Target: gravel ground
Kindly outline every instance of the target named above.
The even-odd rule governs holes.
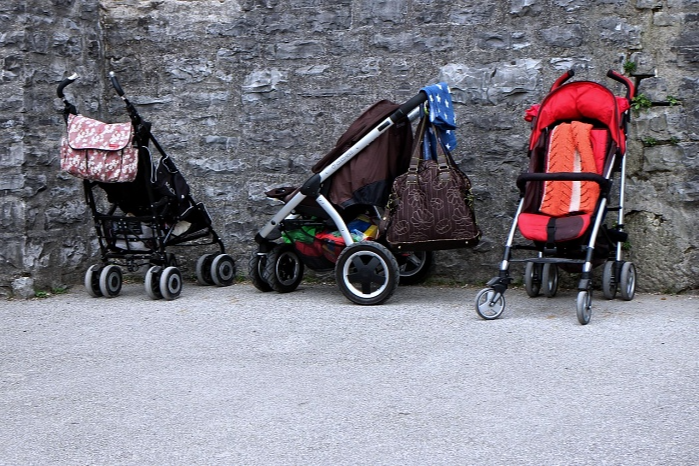
[[[523,289],[507,290],[508,306],[500,320],[482,321],[474,311],[475,288],[403,287],[383,306],[367,307],[350,304],[334,285],[304,284],[292,294],[262,293],[245,283],[226,288],[201,287],[187,283],[181,297],[173,301],[151,301],[138,284],[127,284],[118,298],[90,298],[80,287],[46,299],[0,302],[0,416],[0,464],[7,465],[516,465],[694,465],[699,463],[699,338],[699,297],[638,294],[632,302],[605,301],[596,293],[591,324],[581,327],[575,316],[576,291],[561,291],[557,297],[529,299]]]

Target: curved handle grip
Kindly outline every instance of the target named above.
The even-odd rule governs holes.
[[[550,91],[552,91],[559,87],[564,83],[575,75],[574,69],[570,69],[556,80],[551,87]]]
[[[119,96],[122,97],[124,96],[124,92],[120,85],[116,76],[114,72],[110,70],[109,74],[109,78],[111,82],[112,85],[116,91]]]
[[[422,91],[403,104],[389,117],[395,123],[406,117],[411,111],[427,100],[427,94]]]
[[[634,83],[628,78],[610,69],[607,73],[607,76],[612,79],[623,84],[627,88],[626,96],[627,100],[631,101],[635,97],[636,89]]]
[[[64,88],[71,84],[80,77],[79,76],[76,72],[70,76],[62,81],[61,82],[58,86],[57,89],[57,96],[62,99],[64,99],[64,91],[63,93]]]

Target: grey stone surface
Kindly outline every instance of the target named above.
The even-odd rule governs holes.
[[[496,270],[518,197],[514,179],[525,166],[529,127],[522,117],[526,107],[543,99],[552,83],[564,70],[575,66],[579,78],[600,81],[618,91],[618,86],[604,77],[610,67],[621,71],[625,61],[636,62],[638,72],[658,76],[644,81],[642,92],[659,103],[671,96],[681,101],[678,106],[659,106],[634,115],[630,128],[629,161],[628,227],[631,234],[629,257],[640,267],[639,287],[648,291],[698,289],[698,275],[693,271],[699,232],[697,222],[699,122],[698,36],[699,2],[672,0],[513,0],[505,2],[402,0],[298,0],[287,2],[268,0],[164,1],[30,0],[0,4],[0,226],[0,294],[11,294],[12,280],[29,275],[44,289],[59,283],[80,282],[85,269],[97,260],[94,238],[78,181],[58,173],[58,145],[64,126],[54,88],[63,78],[76,71],[82,78],[67,90],[83,114],[110,121],[126,121],[125,110],[106,80],[107,71],[115,71],[127,92],[191,183],[196,198],[206,204],[231,254],[243,264],[254,247],[252,237],[275,208],[262,194],[269,188],[303,182],[312,167],[363,110],[381,98],[404,102],[425,85],[444,79],[451,84],[456,104],[459,147],[454,156],[474,182],[477,214],[486,238],[476,249],[439,254],[436,273],[471,283],[487,280]]]

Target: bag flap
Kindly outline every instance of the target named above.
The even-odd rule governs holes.
[[[129,145],[133,137],[133,126],[129,123],[121,123],[109,124],[79,115],[70,115],[67,128],[68,134],[67,142],[70,147],[77,150],[90,149],[105,150],[110,151],[123,149]]]

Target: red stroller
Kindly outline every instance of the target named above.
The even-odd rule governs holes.
[[[615,96],[607,87],[595,82],[581,81],[564,83],[575,74],[571,69],[558,79],[540,105],[534,105],[527,112],[526,120],[533,122],[529,150],[529,170],[517,178],[520,200],[506,244],[499,272],[476,297],[476,312],[485,320],[497,319],[505,309],[504,292],[512,281],[508,266],[513,262],[525,262],[524,283],[527,294],[532,298],[543,292],[546,297],[554,297],[558,287],[558,269],[580,273],[576,308],[578,321],[584,325],[590,322],[592,303],[592,269],[603,264],[602,289],[605,298],[613,300],[618,290],[622,299],[631,300],[635,294],[636,274],[634,264],[622,259],[623,245],[627,238],[624,228],[624,203],[626,138],[630,105],[636,91],[634,83],[629,79],[610,70],[606,75],[626,86],[626,97]],[[620,173],[618,206],[610,206],[614,173]],[[512,259],[513,250],[535,251],[537,256],[521,259]],[[608,211],[618,211],[617,222],[610,228],[604,223]],[[534,244],[524,245],[515,244],[516,231]]]

